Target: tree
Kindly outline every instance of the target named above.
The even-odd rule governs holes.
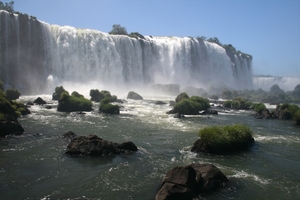
[[[0,10],[5,10],[9,12],[14,12],[14,10],[13,5],[14,7],[14,1],[10,1],[9,3],[3,3],[1,0],[0,3]]]
[[[115,24],[111,27],[113,27],[111,31],[110,30],[109,34],[118,35],[128,35],[126,28],[121,26],[120,24]]]

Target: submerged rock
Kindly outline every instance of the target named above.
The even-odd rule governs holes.
[[[123,143],[120,144],[107,141],[95,135],[90,135],[88,136],[79,136],[74,138],[67,147],[67,151],[65,153],[69,155],[76,156],[106,156],[122,154],[127,154],[138,150],[135,144],[131,142],[127,142]],[[67,137],[73,136],[72,132],[68,132]]]
[[[177,200],[182,199],[187,200],[191,200],[198,197],[202,193],[208,192],[212,192],[219,188],[224,187],[228,179],[218,168],[211,164],[199,164],[195,163],[187,166],[178,166],[168,171],[162,182],[161,186],[156,196],[155,200]]]

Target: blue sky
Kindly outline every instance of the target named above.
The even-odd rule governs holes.
[[[112,28],[112,24],[119,24],[127,29],[128,32],[138,32],[144,35],[161,36],[177,36],[181,37],[190,36],[194,36],[217,37],[222,44],[232,44],[236,49],[249,54],[253,55],[253,73],[257,75],[260,74],[278,76],[295,76],[300,77],[300,0],[188,0],[15,0],[14,9],[19,12],[26,13],[50,24],[66,25],[81,28],[95,29],[104,32],[109,32]]]

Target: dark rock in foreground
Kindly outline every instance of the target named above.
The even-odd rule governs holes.
[[[67,147],[67,151],[65,153],[69,155],[76,156],[106,156],[122,154],[127,154],[138,150],[135,144],[131,142],[125,142],[121,144],[110,142],[102,139],[95,135],[90,135],[88,136],[79,136],[74,138]],[[69,135],[69,133],[67,137],[71,137]]]
[[[226,182],[229,180],[227,178],[218,168],[211,164],[199,164],[195,163],[187,166],[179,166],[169,170],[165,178],[163,179],[162,184],[156,196],[155,200],[183,200],[181,199],[187,200],[191,200],[198,197],[202,193],[212,192],[219,188],[224,187]]]

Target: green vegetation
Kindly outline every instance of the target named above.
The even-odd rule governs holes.
[[[252,104],[252,103],[243,98],[238,97],[233,100],[228,100],[224,102],[223,101],[223,105],[225,108],[229,108],[237,110],[246,110],[250,109],[250,108]]]
[[[68,92],[62,87],[64,86],[59,86],[55,88],[55,91],[52,95],[52,100],[59,100],[61,95],[63,92]]]
[[[76,91],[73,91],[71,95],[72,96],[80,98],[83,98],[84,96],[80,94]]]
[[[111,93],[110,92],[106,90],[102,90],[101,92],[97,89],[91,89],[90,91],[91,101],[99,102],[103,99],[107,97],[108,98],[109,98],[111,102],[113,102],[117,100],[117,96],[115,95],[111,95]]]
[[[5,10],[11,13],[15,12],[14,11],[14,1],[10,1],[9,3],[3,3],[1,0],[0,3],[0,10]]]
[[[200,138],[210,153],[223,154],[230,153],[235,151],[247,149],[253,141],[252,132],[252,130],[248,126],[240,124],[235,124],[237,125],[227,126],[214,126],[205,128],[199,131],[199,134]]]
[[[109,33],[109,34],[114,35],[125,35],[133,38],[140,39],[145,39],[145,37],[141,34],[137,32],[130,32],[132,33],[128,34],[126,28],[121,26],[120,24],[115,24],[112,26],[112,30]]]
[[[294,116],[294,120],[296,125],[300,125],[300,110],[299,110],[295,112]]]
[[[120,24],[114,24],[112,27],[112,29],[109,33],[109,34],[116,35],[128,35],[126,28],[121,26]]]
[[[176,103],[184,99],[185,99],[189,98],[188,94],[185,92],[184,92],[180,94],[176,97],[175,101]]]
[[[277,104],[276,110],[277,111],[275,111],[280,119],[284,119],[288,120],[293,119],[295,118],[295,114],[300,110],[299,106],[293,104],[285,103],[286,104],[278,105]]]
[[[111,102],[111,98],[107,97],[106,97],[100,101],[99,111],[105,113],[114,114],[118,114],[120,113],[119,108],[119,106],[118,105],[114,105],[109,102]]]
[[[92,109],[92,103],[90,100],[86,99],[82,96],[79,95],[75,96],[71,95],[71,97],[67,91],[64,92],[60,94],[59,103],[57,109],[59,111],[65,112],[82,111],[91,111]],[[75,94],[77,94],[77,92],[72,92]]]
[[[12,89],[7,89],[5,93],[7,98],[10,100],[15,100],[19,98],[20,94],[20,92],[16,89],[10,88]]]
[[[210,107],[209,101],[208,99],[196,96],[192,96],[190,99],[186,94],[182,93],[176,97],[180,96],[182,97],[181,100],[175,103],[173,110],[174,113],[179,113],[185,115],[198,115],[199,113],[199,111],[206,110]],[[177,101],[177,97],[176,100]]]
[[[0,91],[0,118],[3,119],[6,115],[7,114],[11,115],[15,117],[20,117],[18,116],[30,114],[30,112],[26,106],[22,103],[14,101],[9,100],[2,91],[1,93]]]
[[[0,79],[0,92],[4,92],[4,85],[2,81]]]
[[[265,104],[261,103],[253,103],[252,106],[253,110],[257,112],[257,113],[261,113],[265,108],[266,110],[266,108]]]

